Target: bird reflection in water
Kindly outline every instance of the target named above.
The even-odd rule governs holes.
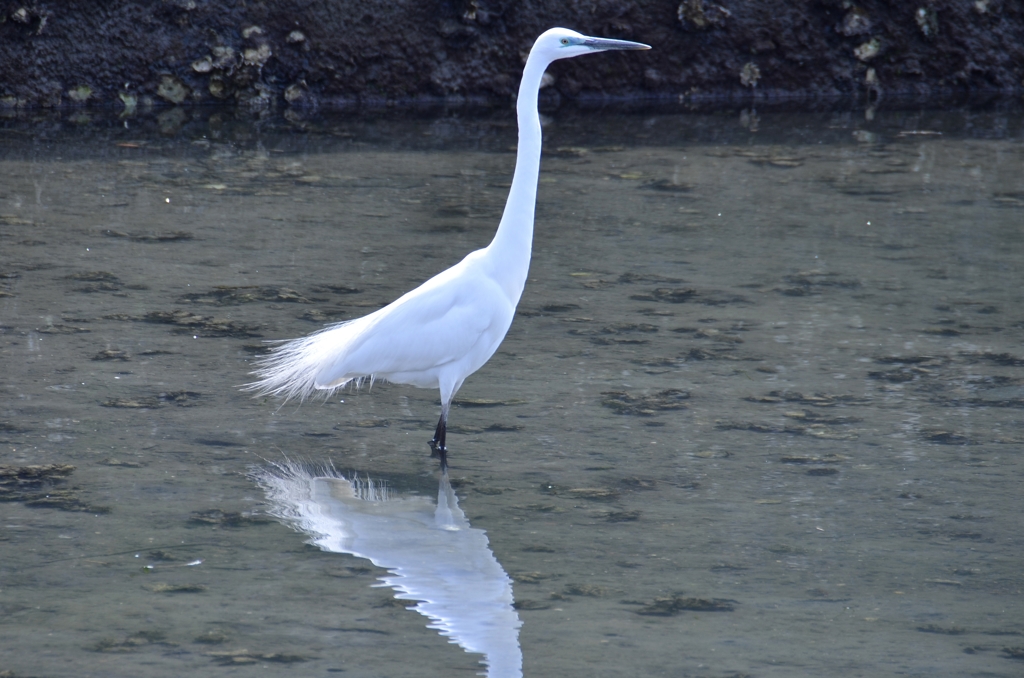
[[[431,619],[429,626],[470,652],[483,654],[488,678],[518,678],[522,676],[522,655],[517,634],[522,623],[513,607],[512,581],[491,552],[485,531],[471,527],[445,473],[441,474],[436,503],[430,497],[397,494],[385,482],[356,476],[346,477],[329,467],[313,469],[291,463],[259,468],[253,475],[265,491],[270,504],[269,512],[290,526],[310,536],[309,542],[326,551],[349,554],[366,559],[390,572],[380,580],[395,590],[395,598],[419,602],[412,608]]]

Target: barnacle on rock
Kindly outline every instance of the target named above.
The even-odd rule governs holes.
[[[243,51],[243,62],[248,65],[261,66],[267,62],[273,54],[268,44],[264,43],[255,48],[248,48]]]
[[[221,76],[212,76],[208,85],[208,90],[212,96],[218,99],[223,99],[229,96],[230,92],[227,82]]]
[[[293,103],[303,98],[306,93],[305,82],[298,82],[290,85],[286,88],[283,95],[285,99],[288,103]]]
[[[211,49],[213,59],[212,66],[216,69],[225,69],[233,64],[235,56],[235,52],[233,48],[229,46],[216,46]]]
[[[207,56],[192,63],[192,69],[198,73],[208,73],[213,70],[213,66],[211,57]]]
[[[839,32],[847,36],[861,35],[870,33],[872,26],[872,22],[867,12],[858,7],[853,7],[847,12],[838,28]]]
[[[253,38],[264,35],[265,33],[264,29],[258,26],[253,25],[247,27],[242,30],[242,37],[247,40]]]
[[[136,96],[127,92],[120,92],[118,96],[124,105],[124,109],[122,113],[123,116],[130,116],[135,113],[138,101]]]
[[[754,88],[761,76],[761,72],[757,65],[752,62],[749,62],[744,65],[740,73],[740,80],[742,85],[748,87]]]
[[[929,8],[921,7],[915,11],[915,19],[918,26],[924,36],[929,39],[934,38],[938,32],[938,19],[935,11]]]
[[[70,99],[79,103],[84,103],[92,96],[93,92],[91,88],[88,85],[82,84],[77,87],[70,89],[67,94]]]
[[[862,44],[853,50],[857,59],[866,62],[878,55],[881,47],[881,44],[877,37],[872,39]]]
[[[157,89],[158,96],[173,104],[180,104],[187,98],[190,93],[188,87],[173,75],[163,74]]]
[[[699,30],[704,30],[722,25],[731,14],[728,9],[716,4],[706,3],[702,0],[683,0],[677,10],[678,19],[684,27],[692,25]]]

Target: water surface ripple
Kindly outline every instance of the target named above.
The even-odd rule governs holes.
[[[510,335],[490,363],[465,383],[450,419],[451,480],[459,505],[499,571],[511,576],[524,676],[1017,676],[1024,665],[1021,452],[1024,448],[1023,131],[1017,114],[740,115],[555,113],[548,116],[531,275]],[[485,118],[317,121],[298,133],[267,124],[172,125],[162,133],[1,130],[0,170],[0,671],[16,676],[228,676],[255,670],[291,675],[446,676],[479,672],[481,657],[450,643],[377,579],[390,575],[366,558],[322,550],[275,518],[251,472],[293,459],[333,465],[343,476],[383,479],[397,493],[434,502],[439,482],[427,445],[438,411],[435,392],[382,384],[302,407],[249,398],[238,390],[265,340],[290,338],[375,309],[489,241],[501,213],[514,162],[515,129],[508,114]]]

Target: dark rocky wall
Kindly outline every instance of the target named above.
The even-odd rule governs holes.
[[[908,2],[829,0],[529,0],[223,0],[82,0],[78,2],[0,2],[0,107],[184,104],[224,101],[259,107],[289,104],[297,107],[438,100],[504,102],[514,95],[523,59],[534,37],[549,26],[562,25],[590,34],[639,40],[655,46],[653,51],[555,63],[547,96],[761,99],[914,95],[936,99],[970,90],[1020,91],[1024,82],[1024,4],[1018,0],[943,0]]]

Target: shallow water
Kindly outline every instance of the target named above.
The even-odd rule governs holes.
[[[651,113],[549,115],[531,276],[511,331],[497,355],[464,385],[449,428],[451,476],[462,509],[514,583],[524,676],[1020,675],[1024,630],[1020,479],[1024,441],[1024,305],[1019,294],[1024,248],[1024,127],[1015,113],[755,115]],[[515,129],[511,118],[332,119],[299,126],[165,117],[152,130],[6,126],[0,151],[0,444],[3,465],[71,464],[45,483],[4,475],[0,549],[0,668],[19,676],[158,676],[272,673],[361,676],[474,675],[482,658],[450,643],[377,580],[388,574],[365,559],[321,550],[272,517],[251,469],[287,459],[332,463],[341,473],[369,475],[407,496],[437,497],[437,469],[426,448],[438,413],[436,393],[385,384],[299,407],[249,398],[238,391],[263,340],[291,338],[376,308],[490,240],[514,164]]]

